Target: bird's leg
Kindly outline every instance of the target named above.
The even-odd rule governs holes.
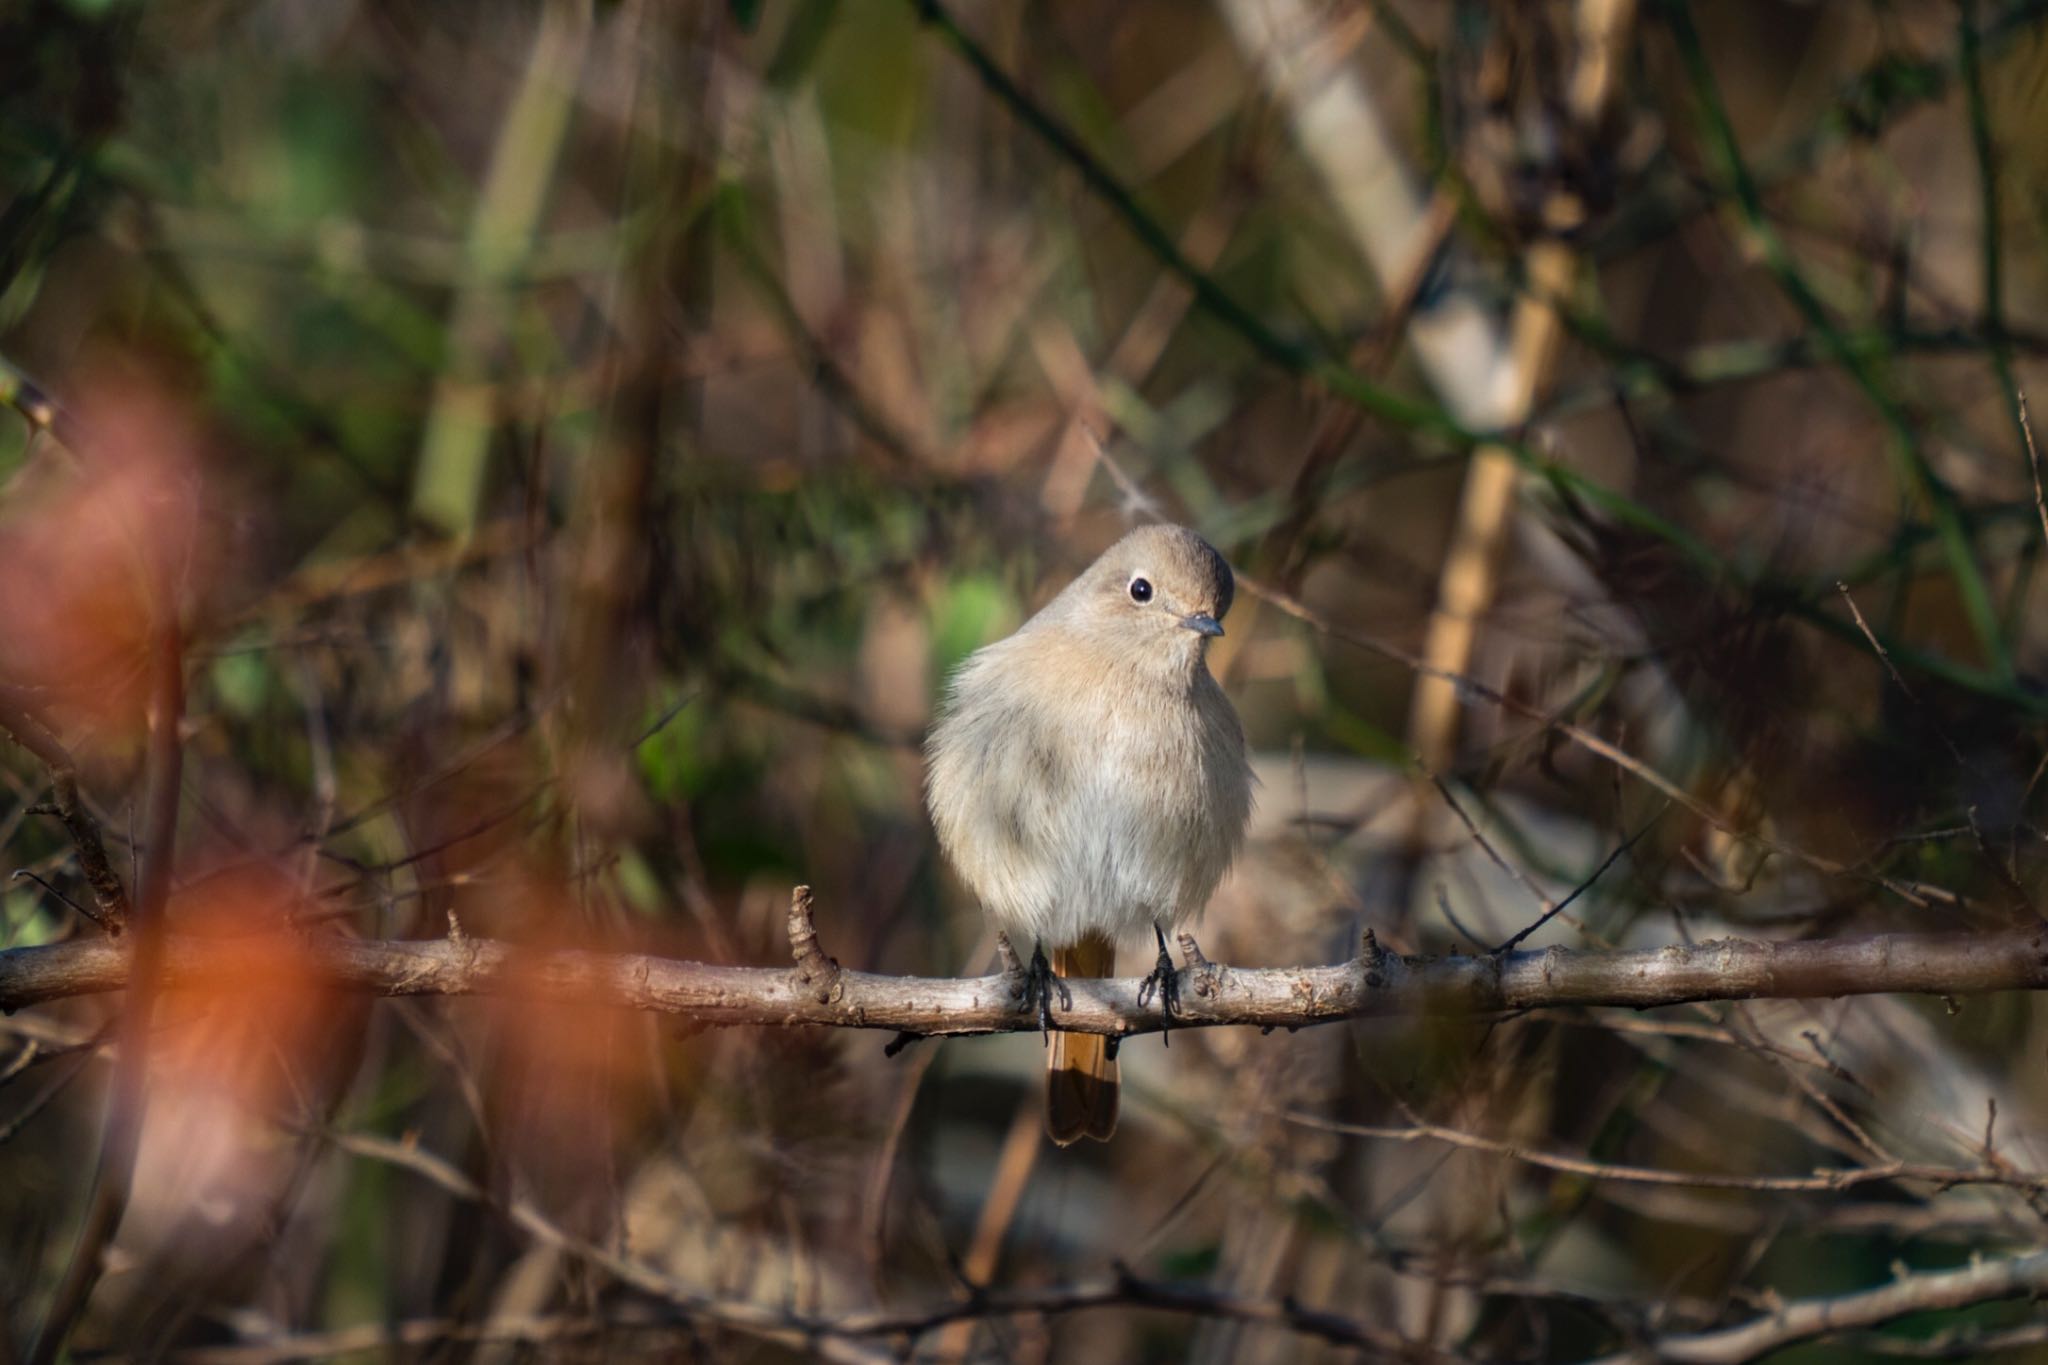
[[[1023,970],[1022,994],[1024,1007],[1027,1011],[1036,1006],[1043,1039],[1048,1042],[1052,1024],[1051,1000],[1056,993],[1062,1009],[1072,1009],[1071,993],[1060,978],[1054,975],[1041,943],[1036,945],[1030,963]]]
[[[1159,954],[1154,968],[1140,986],[1138,999],[1141,1006],[1148,1006],[1154,997],[1158,999],[1168,1022],[1180,1014],[1180,994],[1179,975],[1168,950],[1162,926],[1155,921],[1155,932],[1159,946]],[[1165,1043],[1170,1024],[1162,1025],[1162,1042]]]

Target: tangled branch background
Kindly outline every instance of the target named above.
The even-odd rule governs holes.
[[[1,1357],[851,1360],[1448,1360],[2048,1357],[2048,1030],[2043,1029],[2048,497],[2025,402],[2048,368],[2048,5],[1239,0],[428,4],[30,0],[0,15],[0,782],[0,1203]],[[1245,718],[1262,784],[1250,850],[1187,945],[1186,1026],[1165,1035],[1131,980],[1077,986],[1067,1022],[1124,1038],[1124,1129],[1111,1145],[1054,1152],[1040,1134],[1042,1040],[921,815],[919,741],[946,671],[1022,619],[1127,524],[1160,517],[1194,524],[1237,565],[1244,590],[1211,659]]]

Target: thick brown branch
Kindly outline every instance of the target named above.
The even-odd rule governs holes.
[[[1909,992],[1956,996],[2048,987],[2048,926],[1983,934],[1897,935],[1791,942],[1728,940],[1650,950],[1580,951],[1557,948],[1478,957],[1401,957],[1370,946],[1351,962],[1327,966],[1251,969],[1212,963],[1189,975],[1174,1026],[1239,1025],[1294,1028],[1350,1018],[1481,1013],[1565,1006],[1653,1007],[1708,1000],[1824,997]],[[799,968],[737,967],[630,954],[530,950],[493,939],[365,941],[334,938],[309,940],[305,949],[330,984],[343,989],[392,996],[507,994],[678,1014],[704,1025],[826,1025],[951,1035],[1034,1030],[1037,1016],[1021,1007],[1009,977],[949,978],[892,977],[838,968],[821,1000],[816,977]],[[121,942],[85,941],[0,952],[0,1011],[123,988],[129,955]],[[1073,1005],[1058,1009],[1055,1023],[1069,1030],[1116,1035],[1157,1031],[1164,1022],[1159,1008],[1139,1005],[1140,978],[1068,981]],[[170,986],[235,985],[257,969],[253,954],[232,941],[179,938],[167,944],[166,981]]]

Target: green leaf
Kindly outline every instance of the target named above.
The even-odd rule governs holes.
[[[639,745],[635,753],[641,776],[651,797],[664,801],[690,797],[703,790],[709,769],[701,751],[700,739],[706,708],[695,704],[684,707],[656,732]]]
[[[1014,601],[998,580],[987,575],[966,575],[952,581],[932,607],[932,657],[939,679],[947,678],[966,656],[981,646],[1006,634],[1016,621],[1018,613]]]
[[[223,708],[239,716],[250,717],[261,711],[269,686],[269,671],[261,654],[251,651],[227,652],[215,660],[209,672],[211,685]]]

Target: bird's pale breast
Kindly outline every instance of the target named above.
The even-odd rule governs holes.
[[[990,646],[965,664],[952,689],[952,705],[931,739],[928,787],[936,829],[956,867],[999,923],[1050,948],[1070,944],[1091,928],[1127,936],[1198,915],[1238,849],[1249,805],[1249,774],[1237,717],[1205,668],[1191,676],[1129,669],[1027,634]]]

